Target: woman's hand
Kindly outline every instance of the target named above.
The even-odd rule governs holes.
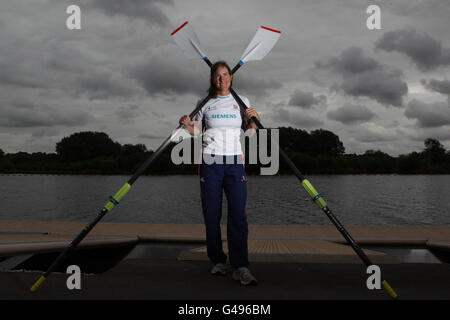
[[[245,111],[246,116],[250,119],[248,121],[247,119],[245,126],[244,125],[244,130],[251,129],[255,129],[252,131],[254,131],[259,128],[258,127],[251,119],[252,117],[256,117],[259,122],[260,120],[260,118],[258,114],[254,108],[247,108]],[[253,132],[251,135],[252,135],[255,133]]]
[[[250,119],[253,117],[256,117],[259,122],[260,120],[260,118],[258,114],[254,108],[247,108],[245,111],[247,117]]]
[[[191,125],[192,119],[190,119],[188,115],[184,115],[180,118],[179,123],[186,126],[187,126]]]
[[[182,125],[184,125],[184,129],[188,131],[191,135],[195,136],[199,134],[199,132],[200,132],[198,127],[201,122],[195,121],[188,116],[188,115],[184,115],[180,118],[179,123]]]

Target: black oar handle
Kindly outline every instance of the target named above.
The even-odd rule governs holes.
[[[90,231],[103,217],[107,212],[108,211],[104,208],[103,208],[98,215],[94,221],[93,221],[85,227],[82,231],[71,243],[57,258],[52,264],[49,268],[44,275],[46,279],[50,274],[56,270],[59,265],[61,260],[63,259],[67,259],[67,258],[72,251],[86,236]]]

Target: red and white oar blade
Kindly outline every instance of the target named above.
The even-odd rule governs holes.
[[[251,41],[241,58],[242,63],[254,60],[260,60],[264,58],[271,50],[281,35],[281,31],[261,26]]]
[[[181,49],[186,57],[189,59],[198,59],[199,57],[204,58],[205,56],[200,48],[200,43],[197,36],[191,27],[187,20],[186,22],[172,32],[171,35],[176,43]]]

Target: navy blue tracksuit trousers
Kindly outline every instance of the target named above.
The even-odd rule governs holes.
[[[227,257],[223,251],[220,224],[222,213],[222,195],[224,190],[226,195],[228,208],[227,225],[227,232],[228,250],[231,267],[235,268],[244,267],[248,267],[248,248],[247,244],[248,234],[247,214],[246,209],[247,187],[247,179],[244,167],[240,156],[220,156],[224,160],[219,163],[208,164],[203,161],[200,167],[200,179],[202,206],[206,230],[207,252],[209,258],[214,264],[226,262]],[[228,163],[232,162],[234,164],[226,164],[226,157],[228,157]]]

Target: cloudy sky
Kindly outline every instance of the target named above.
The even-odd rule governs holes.
[[[208,68],[202,60],[186,60],[171,38],[169,33],[188,20],[199,37],[202,48],[212,60],[224,59],[232,66],[237,62],[259,26],[263,25],[283,31],[280,40],[264,60],[249,62],[235,74],[234,89],[249,98],[252,106],[258,110],[266,127],[290,126],[307,130],[322,128],[336,133],[344,144],[347,153],[362,153],[369,149],[381,150],[395,156],[423,149],[423,141],[428,137],[437,138],[450,150],[450,2],[446,0],[291,0],[287,1],[135,0],[33,0],[26,1],[2,0],[0,14],[0,148],[6,152],[54,152],[56,141],[78,131],[103,131],[119,143],[141,143],[154,150],[176,126],[180,116],[191,112],[208,87]],[[66,9],[71,3],[81,7],[81,30],[68,30]],[[376,4],[381,8],[381,30],[369,30],[366,25],[368,6]]]

